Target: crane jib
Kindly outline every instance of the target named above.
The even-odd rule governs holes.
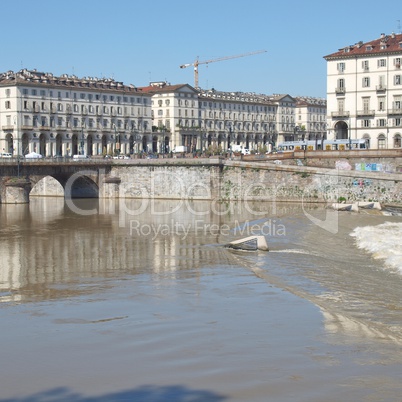
[[[180,64],[180,68],[186,68],[192,66],[194,66],[194,80],[195,88],[198,88],[198,65],[201,64],[206,64],[214,62],[222,61],[230,59],[243,57],[258,54],[268,52],[265,50],[261,50],[257,51],[251,52],[248,53],[230,56],[222,57],[214,59],[203,61],[198,61],[198,56],[197,59],[193,62],[195,63],[189,63],[181,65]]]

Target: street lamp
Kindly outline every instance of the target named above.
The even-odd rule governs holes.
[[[119,132],[117,132],[116,126],[114,123],[115,139],[115,153],[117,157],[120,153],[120,136]]]
[[[80,155],[84,155],[84,138],[83,127],[81,127],[81,135],[80,150]]]

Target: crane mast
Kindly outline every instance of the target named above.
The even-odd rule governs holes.
[[[198,61],[198,55],[196,59],[193,63],[189,63],[181,65],[180,64],[180,68],[186,68],[192,66],[194,66],[194,82],[195,88],[198,88],[198,82],[199,84],[198,75],[198,66],[201,64],[207,64],[220,61],[237,58],[254,55],[257,54],[264,53],[267,51],[265,50],[258,50],[260,51],[256,51],[237,55],[228,56],[202,61]]]

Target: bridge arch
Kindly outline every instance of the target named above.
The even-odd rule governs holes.
[[[62,174],[53,174],[46,176],[34,175],[36,176],[30,176],[31,186],[30,196],[64,196],[64,198],[99,198],[99,188],[97,183],[98,179],[97,175],[77,172],[77,173],[68,175]]]

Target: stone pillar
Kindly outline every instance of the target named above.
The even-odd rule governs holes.
[[[31,188],[31,184],[29,180],[17,178],[13,178],[8,180],[8,181],[4,183],[5,191],[3,192],[4,196],[2,199],[2,204],[18,204],[29,203],[29,195]]]
[[[121,178],[116,176],[108,176],[106,177],[105,177],[103,182],[101,186],[99,186],[99,198],[103,198],[118,199],[119,197]]]
[[[222,184],[223,166],[223,162],[222,158],[218,157],[217,158],[217,162],[220,164],[213,166],[211,166],[210,171],[210,180],[211,196],[211,200],[213,201],[217,201],[221,199],[221,188]]]

